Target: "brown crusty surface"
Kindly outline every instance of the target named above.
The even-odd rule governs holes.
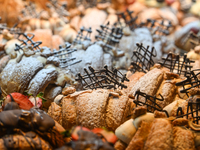
[[[145,75],[145,73],[141,72],[137,72],[133,74],[129,77],[128,76],[129,82],[126,81],[124,82],[127,87],[127,88],[123,90],[125,93],[130,93],[130,92],[133,87],[141,77]]]
[[[187,107],[188,103],[187,101],[178,101],[174,108],[172,110],[170,116],[172,116],[176,117],[177,113],[178,106],[179,107],[183,107],[182,108],[184,115],[187,111]],[[180,100],[181,100],[181,99],[180,98]]]
[[[144,146],[144,144],[150,132],[151,127],[151,123],[143,121],[142,121],[141,125],[138,129],[135,135],[134,136],[126,149],[127,150],[143,150]]]
[[[163,80],[159,89],[157,92],[157,97],[162,98],[158,95],[161,94],[163,96],[164,100],[162,101],[157,101],[159,105],[163,108],[169,104],[174,101],[176,94],[177,89],[175,83],[177,83],[173,80]]]
[[[193,132],[188,129],[185,129],[179,126],[175,126],[174,128],[173,126],[173,149],[178,150],[196,150],[195,145]]]
[[[136,83],[131,90],[129,94],[130,97],[134,97],[135,92],[138,90],[140,90],[140,91],[150,95],[155,95],[163,79],[164,71],[160,69],[155,68],[153,69],[140,78]],[[145,98],[141,97],[140,97],[139,101],[141,101],[145,102]]]
[[[62,108],[54,102],[52,102],[48,110],[48,115],[50,116],[61,125],[62,125]]]
[[[76,126],[76,117],[77,117],[76,113],[75,98],[65,97],[62,100],[62,118],[63,122],[62,123],[63,127],[67,130],[71,129],[75,124]]]
[[[91,93],[84,93],[78,96],[75,101],[77,118],[77,124],[82,126],[87,127],[91,129],[98,127],[105,127],[105,117],[107,102],[108,102],[109,92],[108,90],[100,89],[96,90],[95,90]]]
[[[127,104],[129,99],[127,95],[125,93],[124,95],[117,97],[110,97],[109,100],[107,107],[106,114],[106,127],[109,129],[107,130],[111,130],[113,131],[122,124],[123,117],[126,105]]]
[[[172,145],[173,139],[172,130],[172,126],[170,122],[168,120],[160,118],[157,118],[152,122],[152,126],[148,137],[144,147],[144,150],[172,150],[173,144]]]
[[[155,110],[154,113],[154,118],[167,118],[167,116],[165,112],[163,112]]]
[[[115,143],[114,147],[115,149],[116,150],[125,150],[127,146],[127,144],[119,140]]]

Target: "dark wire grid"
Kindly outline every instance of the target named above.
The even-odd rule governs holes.
[[[180,75],[188,76],[188,73],[189,75],[193,66],[190,64],[195,62],[186,57],[188,56],[185,53],[184,56],[181,56],[177,54],[174,54],[170,52],[170,54],[169,52],[166,58],[162,58],[163,61],[158,63],[162,64],[160,65],[169,69],[170,69],[170,72],[173,72]]]
[[[155,64],[153,60],[153,57],[156,57],[157,54],[154,47],[151,48],[151,51],[149,51],[150,46],[147,46],[147,48],[144,47],[142,43],[141,44],[137,43],[136,46],[137,46],[136,50],[133,51],[132,60],[131,64],[132,66],[131,70],[134,74],[137,71],[141,71],[145,73],[147,73],[150,69]]]
[[[64,46],[59,46],[59,50],[58,51],[56,50],[53,51],[52,54],[55,58],[56,56],[60,61],[60,66],[61,68],[65,68],[76,64],[81,62],[83,60],[74,61],[77,59],[74,57],[72,57],[73,52],[77,51],[77,49],[71,48],[70,49],[71,45],[72,44],[67,43],[66,42]]]
[[[91,41],[91,38],[90,38],[92,31],[91,27],[88,28],[88,29],[84,27],[81,27],[80,30],[77,35],[75,39],[72,44],[74,45],[77,44],[82,44],[83,41]]]
[[[146,107],[148,112],[152,112],[152,114],[155,110],[162,111],[163,111],[162,107],[158,104],[157,103],[156,101],[158,100],[159,101],[164,101],[164,99],[162,95],[160,94],[159,94],[161,97],[161,99],[156,97],[157,96],[152,96],[140,91],[141,90],[137,90],[135,93],[134,97],[136,98],[132,101],[136,104],[136,108],[138,106],[148,106]],[[143,101],[140,101],[140,97],[146,98],[145,99],[144,103]]]
[[[200,81],[198,77],[200,74],[200,69],[196,69],[198,70],[193,70],[188,73],[185,80],[181,81],[177,83],[176,82],[176,86],[182,86],[183,89],[179,92],[183,93],[187,93],[186,94],[188,97],[190,96],[188,94],[190,89],[195,88],[200,88]],[[194,73],[196,72],[198,71],[198,73]]]
[[[186,117],[188,119],[190,117],[192,117],[194,123],[199,124],[200,118],[199,112],[200,110],[200,100],[198,97],[195,102],[191,101],[188,101],[187,109],[187,113],[185,115],[183,112],[182,107],[178,107],[177,111],[176,118],[181,118]]]
[[[84,75],[78,74],[78,78],[76,80],[82,83],[83,89],[92,89],[105,88],[109,89],[113,88],[115,89],[121,87],[121,89],[126,88],[128,87],[122,83],[125,81],[130,81],[126,78],[126,74],[123,75],[121,72],[116,69],[112,70],[114,71],[109,70],[107,66],[104,66],[104,69],[98,70],[100,71],[96,71],[90,66],[88,67],[89,71],[85,68],[84,69],[84,70],[86,74]]]

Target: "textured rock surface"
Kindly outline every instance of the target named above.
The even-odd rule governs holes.
[[[144,47],[150,46],[150,49],[153,45],[153,40],[151,34],[147,28],[137,28],[133,32],[132,31],[130,36],[123,36],[121,40],[120,41],[119,45],[119,49],[123,50],[126,53],[125,56],[121,57],[122,58],[117,58],[116,61],[115,66],[118,68],[126,68],[126,69],[130,66],[131,58],[133,54],[133,51],[137,48],[136,43],[143,43]]]
[[[47,108],[51,105],[51,101],[52,103],[53,101],[57,95],[59,95],[62,91],[62,87],[58,86],[56,86],[52,84],[53,85],[50,85],[45,89],[44,94],[44,98],[48,101],[45,102],[43,106],[46,108]]]
[[[83,60],[81,62],[70,67],[72,73],[76,74],[80,72],[82,75],[84,72],[83,68],[88,68],[88,66],[92,66],[93,68],[98,70],[103,68],[104,64],[104,54],[103,50],[99,45],[95,44],[88,47],[86,51],[82,50],[78,50],[78,51],[73,53],[73,57],[76,57],[78,61],[79,60]],[[107,57],[108,55],[106,57],[107,64],[111,64],[111,63]]]
[[[146,48],[149,44],[150,48],[153,44],[153,40],[151,34],[147,28],[138,28],[134,30],[130,36],[123,36],[120,42],[119,47],[119,48],[127,53],[131,56],[132,56],[133,51],[136,47],[136,43],[143,43],[143,44]]]
[[[57,69],[51,68],[47,69],[43,69],[38,72],[34,77],[29,84],[28,89],[28,93],[34,94],[32,95],[35,96],[41,91],[45,91],[44,90],[49,84],[49,83],[53,82],[53,80],[57,78],[58,72],[55,70]]]
[[[157,55],[155,59],[156,60],[160,60],[162,57],[162,42],[160,41],[155,41],[157,42],[153,43],[153,45],[156,51]]]

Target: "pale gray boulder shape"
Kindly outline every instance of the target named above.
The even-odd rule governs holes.
[[[82,50],[79,50],[73,53],[73,57],[75,57],[77,61],[78,60],[82,60],[81,62],[69,67],[69,68],[73,74],[77,75],[80,71],[81,74],[85,74],[84,69],[84,68],[88,68],[88,66],[91,66],[96,70],[102,69],[105,64],[105,63],[109,66],[107,67],[112,67],[110,66],[112,63],[112,57],[106,54],[105,56],[102,47],[96,44],[92,44],[94,45],[89,46],[86,51]]]
[[[42,51],[41,56],[42,56],[46,58],[47,58],[52,55],[51,49],[45,46],[41,48],[41,53]]]
[[[30,82],[28,86],[28,92],[29,94],[33,94],[33,96],[36,96],[40,91],[44,91],[47,86],[51,83],[57,78],[58,74],[57,70],[54,68],[49,68],[47,69],[43,69],[38,72]]]
[[[119,48],[120,49],[124,51],[129,54],[130,58],[132,56],[133,52],[133,50],[137,48],[136,45],[136,43],[143,43],[143,44],[146,48],[149,45],[151,48],[153,44],[153,40],[150,32],[147,28],[138,28],[134,30],[130,36],[123,36],[121,40],[120,39]]]
[[[153,43],[153,45],[155,49],[157,56],[155,57],[153,57],[153,59],[156,63],[156,61],[161,59],[162,57],[162,42],[161,41],[157,41]]]
[[[43,107],[48,108],[50,105],[52,101],[53,103],[53,101],[57,95],[61,94],[62,90],[62,87],[61,86],[57,86],[53,84],[49,84],[51,85],[48,85],[44,92],[44,98],[47,100],[44,104],[43,102]]]
[[[120,41],[119,45],[119,49],[123,50],[126,53],[125,56],[121,57],[116,59],[116,65],[115,63],[116,68],[123,68],[128,69],[129,65],[130,67],[131,58],[133,54],[133,51],[137,48],[136,43],[143,43],[144,47],[150,46],[149,48],[150,50],[153,45],[153,40],[150,31],[146,28],[138,28],[133,31],[132,32],[130,36],[123,36],[121,40]],[[126,65],[125,64],[124,66],[125,62],[127,62]]]
[[[0,75],[0,86],[3,87],[4,91],[7,93],[18,92],[23,93],[27,88],[30,81],[34,76],[37,72],[43,68],[43,64],[36,58],[30,57],[24,57],[19,63],[11,62],[7,64]]]
[[[150,31],[146,28],[137,28],[139,29],[135,29],[133,34],[134,38],[134,47],[135,45],[134,50],[136,47],[136,43],[142,43],[144,47],[150,46],[151,48],[153,45],[153,41]]]
[[[47,60],[46,64],[53,64],[57,67],[59,67],[60,63],[60,62],[59,58],[54,56],[51,56],[47,58]]]

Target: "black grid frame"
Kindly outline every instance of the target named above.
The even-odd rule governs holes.
[[[110,70],[109,71],[108,66],[104,66],[104,68],[98,71],[94,70],[95,69],[90,66],[87,68],[89,69],[88,71],[85,67],[84,70],[86,74],[84,75],[78,74],[78,78],[76,80],[82,83],[83,89],[96,89],[100,88],[113,89],[119,88],[123,89],[128,87],[124,84],[122,83],[125,81],[130,81],[126,78],[126,74],[123,75],[121,72],[116,69],[112,70]]]

